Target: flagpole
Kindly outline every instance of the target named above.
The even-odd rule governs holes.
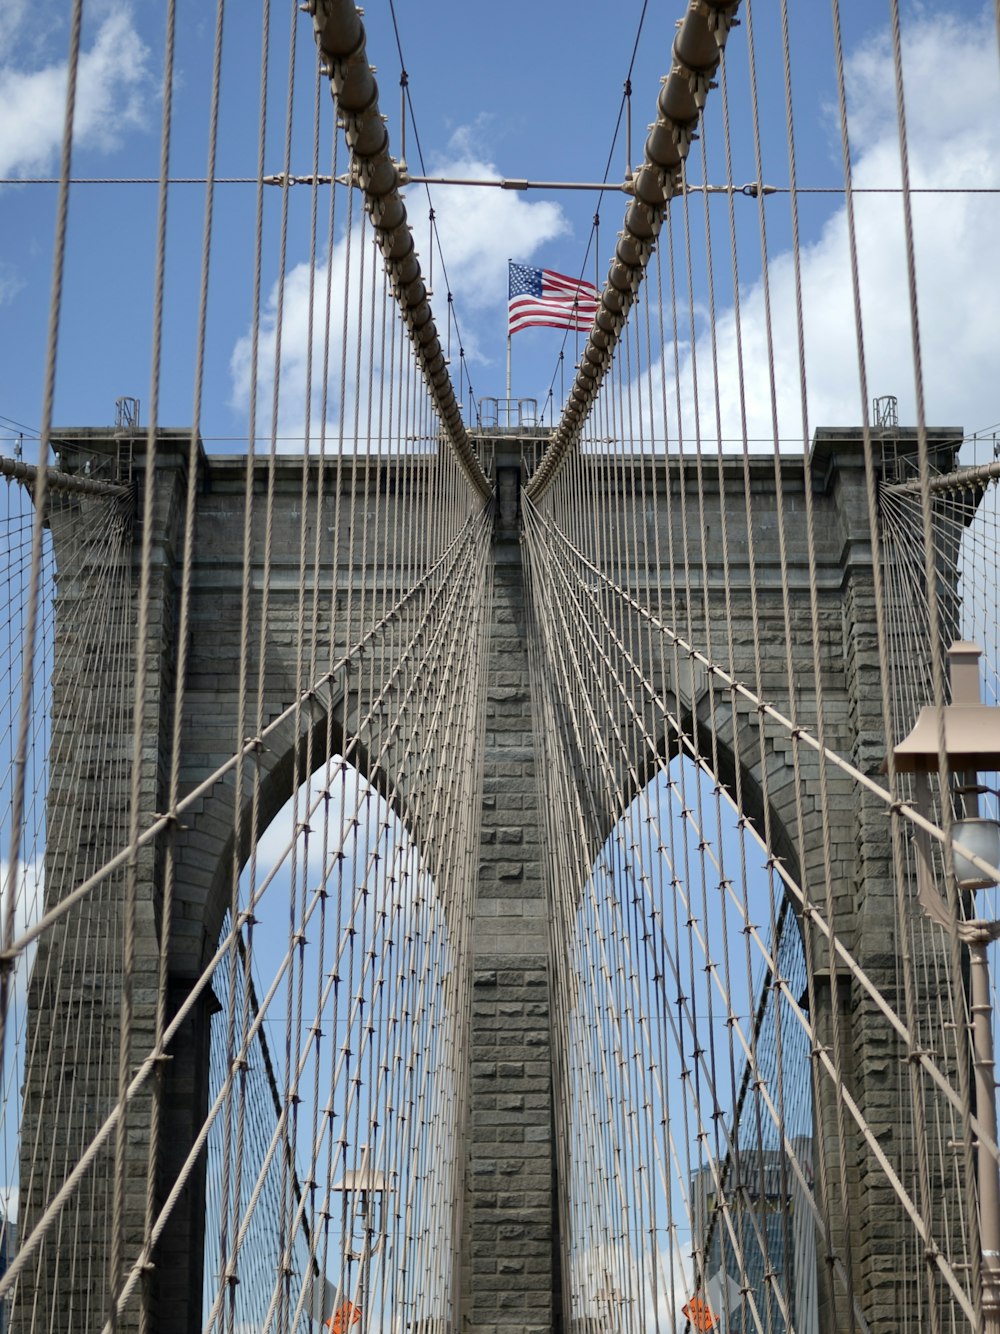
[[[508,256],[508,322],[507,345],[506,374],[506,397],[508,404],[508,416],[509,414],[509,403],[511,396],[511,346],[510,313],[509,303],[510,297],[510,271],[512,260]]]

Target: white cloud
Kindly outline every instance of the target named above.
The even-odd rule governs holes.
[[[44,868],[41,861],[21,862],[12,883],[8,885],[10,862],[0,859],[0,923],[6,920],[8,888],[12,888],[14,893],[14,936],[15,940],[36,923],[42,913],[44,894]],[[30,971],[30,961],[34,953],[34,946],[30,944],[25,952],[29,962],[29,968],[24,971]],[[22,972],[22,963],[20,959],[15,966],[15,972]]]
[[[44,908],[44,867],[41,860],[21,863],[12,886],[8,886],[9,862],[0,859],[0,930],[6,918],[8,888],[14,888],[14,940],[18,939],[40,919]],[[26,1019],[27,988],[37,948],[36,942],[31,942],[15,962],[13,973],[13,986],[9,998],[11,1022],[14,1035],[13,1046],[8,1048],[7,1059],[19,1062],[24,1054],[21,1049]],[[9,1085],[9,1068],[4,1068],[4,1085]]]
[[[682,1311],[696,1290],[691,1255],[682,1250],[679,1241],[667,1241],[653,1256],[644,1246],[637,1253],[620,1239],[601,1242],[570,1251],[571,1284],[580,1308],[574,1312],[582,1322],[597,1321],[611,1328],[637,1323],[638,1327],[679,1334],[690,1326]],[[632,1311],[631,1319],[621,1317]]]
[[[557,204],[529,201],[514,193],[451,186],[432,189],[435,219],[455,300],[467,360],[483,362],[474,321],[485,316],[503,326],[508,256],[529,259],[541,246],[569,231],[565,216]],[[381,260],[373,248],[367,251],[362,313],[358,315],[361,226],[356,223],[351,240],[351,293],[349,297],[347,370],[342,394],[340,376],[344,295],[347,278],[348,238],[343,236],[334,247],[327,420],[330,430],[343,417],[346,437],[353,438],[355,409],[360,406],[359,436],[369,436],[367,389],[359,405],[354,392],[357,346],[361,331],[361,384],[380,383],[387,396],[390,352],[381,348],[381,306],[383,289]],[[309,263],[299,263],[286,274],[283,304],[278,435],[301,438],[304,428],[306,379],[310,355],[308,331]],[[259,437],[269,434],[278,318],[278,284],[274,284],[262,314],[257,379]],[[323,350],[327,267],[317,266],[314,288],[315,311],[312,344],[312,421],[314,450],[321,414]],[[494,164],[471,151],[469,133],[459,132],[452,140],[450,153],[433,162],[432,173],[461,178],[500,177]],[[426,281],[431,276],[429,222],[423,188],[413,185],[407,191],[407,207]],[[244,413],[249,404],[251,340],[249,332],[236,343],[231,359],[232,407]],[[438,256],[434,255],[432,307],[442,343],[447,345],[447,296]],[[376,323],[373,359],[369,359],[371,267],[373,256],[379,264],[374,307]],[[452,372],[458,393],[458,348],[452,339]],[[378,397],[373,402],[372,434],[377,433]],[[400,372],[398,352],[393,380],[398,386]],[[302,445],[291,440],[287,447],[298,450]]]
[[[271,425],[273,389],[278,342],[279,300],[281,320],[281,367],[277,430],[289,449],[298,453],[305,427],[307,378],[311,367],[311,410],[312,450],[317,450],[323,411],[323,380],[327,265],[317,265],[312,288],[314,309],[312,333],[309,328],[310,268],[307,261],[294,266],[285,276],[283,295],[275,282],[261,314],[256,378],[257,410],[256,435],[266,439]],[[363,354],[369,352],[372,310],[368,306],[369,281],[365,280],[365,300],[359,317],[357,301],[361,226],[357,226],[334,247],[330,333],[326,355],[328,368],[326,415],[329,451],[336,448],[337,422],[343,417],[346,435],[353,435],[355,366],[359,335]],[[249,413],[252,365],[252,339],[249,331],[237,341],[230,359],[232,390],[230,403],[237,412]],[[343,309],[348,275],[349,249],[352,289],[348,296],[346,375],[342,381],[340,372],[344,349]],[[381,381],[381,349],[377,340],[374,365],[365,362],[371,378]],[[380,306],[383,283],[378,279],[376,308]],[[365,266],[371,265],[372,252],[365,254]]]
[[[79,62],[74,131],[74,145],[108,152],[117,148],[125,131],[144,126],[150,93],[149,52],[136,31],[129,8],[115,4],[103,18],[89,46],[82,51]],[[20,69],[9,62],[0,67],[0,175],[11,176],[44,172],[53,169],[61,142],[67,73],[65,60],[35,70]],[[0,33],[21,26],[21,11],[18,1],[5,13]]]
[[[914,196],[915,251],[927,422],[932,425],[982,426],[997,419],[995,327],[1000,300],[1000,255],[995,244],[996,196],[969,193]],[[915,187],[1000,187],[1000,92],[992,14],[973,19],[924,12],[903,29],[911,185]],[[841,204],[801,255],[810,431],[819,425],[857,425],[861,412],[846,211]],[[901,424],[915,422],[915,397],[901,197],[897,194],[857,195],[856,218],[868,394],[898,396]],[[883,34],[850,56],[847,67],[855,187],[897,187],[901,178],[889,35]],[[779,434],[786,439],[802,435],[792,254],[772,254],[769,270]],[[763,284],[759,279],[741,289],[741,324],[748,437],[770,439],[772,428]],[[736,318],[732,305],[717,311],[722,435],[731,442],[741,437]],[[702,310],[697,346],[702,436],[714,433],[714,391],[708,331]],[[692,439],[694,424],[690,342],[678,342],[684,439]],[[665,350],[669,437],[677,437],[672,345]],[[941,51],[961,50],[963,79],[940,78]],[[728,247],[724,242],[716,256],[716,282],[726,272]],[[771,197],[768,212],[788,207],[783,196]],[[659,361],[653,371],[659,399]]]
[[[9,49],[11,43],[24,27],[25,18],[28,12],[28,0],[3,0],[0,10],[0,44],[5,50]]]
[[[305,869],[307,899],[313,896],[326,875],[335,884],[345,872],[353,889],[363,877],[382,908],[403,921],[422,910],[434,919],[441,909],[431,879],[422,870],[417,847],[380,794],[351,766],[334,757],[328,773],[325,764],[298,790],[297,799],[289,799],[262,834],[256,845],[256,889],[274,875],[255,912],[260,921],[286,923],[291,870],[293,834],[298,823],[295,853],[298,893],[302,890],[301,878],[307,847],[308,859]],[[308,844],[301,826],[309,825]]]
[[[0,1127],[0,1217],[16,1221],[18,1215],[17,1140],[20,1123],[20,1103],[26,1032],[27,986],[37,947],[33,942],[16,961],[13,972],[13,983],[9,997],[8,1026],[0,1090],[6,1114]],[[19,938],[40,919],[44,905],[44,868],[41,861],[21,862],[12,883],[8,885],[9,861],[0,858],[0,922],[6,919],[7,891],[12,887],[14,894],[14,939]]]
[[[436,220],[449,275],[462,310],[483,310],[507,304],[507,259],[529,259],[545,244],[570,232],[561,207],[548,201],[528,201],[517,192],[475,187],[437,186],[432,189]],[[476,149],[476,127],[464,127],[453,134],[448,153],[430,163],[431,174],[466,179],[501,179],[497,167]],[[419,200],[412,186],[407,197],[421,254],[428,253],[427,222],[423,217],[425,198]]]
[[[0,260],[0,307],[13,301],[25,285],[25,280],[15,265]]]
[[[346,827],[354,819],[362,820],[369,807],[368,794],[377,802],[377,797],[352,767],[342,770],[336,756],[330,766],[328,787],[326,766],[321,767],[298,791],[297,798],[290,798],[274,818],[257,842],[258,882],[281,860],[289,859],[295,820],[300,826],[296,859],[300,869],[305,839],[301,826],[309,824],[307,876],[311,886],[318,882],[331,855],[340,851],[347,840]],[[329,791],[329,819],[326,818],[324,791]],[[381,813],[371,816],[372,825],[380,818]],[[355,840],[352,834],[350,841],[353,853]]]

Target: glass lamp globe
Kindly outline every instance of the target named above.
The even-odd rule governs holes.
[[[992,819],[980,817],[957,820],[952,825],[953,843],[962,845],[982,860],[993,866],[1000,866],[1000,823]],[[997,884],[997,879],[989,877],[956,849],[954,853],[954,867],[959,889],[968,890],[991,888]]]

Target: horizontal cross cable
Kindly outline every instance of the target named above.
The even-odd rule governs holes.
[[[632,193],[632,182],[580,182],[510,178],[472,178],[407,174],[399,179],[399,184],[419,184],[477,188],[496,188],[509,191],[548,190]],[[210,180],[203,176],[171,176],[166,185],[267,185],[282,188],[286,185],[357,185],[356,181],[345,174],[301,173],[287,175],[281,172],[259,178],[255,176],[214,177]],[[686,182],[684,193],[739,194],[749,198],[765,195],[792,193],[791,187],[749,182],[742,184],[723,185]],[[160,178],[147,176],[74,176],[67,183],[71,185],[160,185]],[[1000,193],[1000,187],[959,185],[911,186],[910,194],[988,195]],[[39,185],[59,185],[59,178],[38,176],[0,176],[0,186]],[[793,191],[798,195],[824,194],[841,195],[845,193],[845,186],[798,186]],[[853,195],[902,194],[901,186],[866,186],[852,189]]]

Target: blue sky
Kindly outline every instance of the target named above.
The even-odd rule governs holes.
[[[509,3],[501,8],[440,0],[397,0],[397,16],[420,138],[429,172],[450,175],[596,180],[604,173],[642,5]],[[148,185],[80,185],[73,190],[54,420],[63,426],[110,423],[118,394],[134,394],[148,404],[156,189]],[[916,200],[918,267],[930,422],[984,431],[1000,420],[994,329],[1000,296],[994,196],[957,194]],[[435,189],[432,195],[473,384],[478,396],[503,393],[507,257],[593,277],[596,256],[585,259],[597,196]],[[997,57],[992,15],[982,3],[904,3],[914,184],[1000,187]],[[163,5],[152,0],[95,0],[87,5],[74,175],[110,177],[156,176],[158,161]],[[0,436],[40,420],[56,191],[48,185],[0,185]],[[48,176],[56,171],[69,4],[40,9],[22,0],[0,0],[0,177]],[[254,188],[244,184],[217,187],[203,428],[210,450],[244,447],[250,392],[242,352],[250,325]],[[849,424],[860,418],[841,198],[835,194],[802,199],[811,425]],[[897,197],[859,199],[863,294],[872,393],[898,393],[903,423],[913,422],[912,371]],[[191,420],[198,268],[205,189],[178,184],[170,195],[161,422],[183,426]],[[888,6],[845,3],[858,184],[883,187],[899,180],[887,42]],[[799,171],[802,185],[835,186],[841,181],[827,5],[792,5]],[[260,19],[255,8],[230,4],[227,18],[218,174],[253,178],[259,113]],[[180,0],[172,174],[201,176],[205,167],[214,6]],[[762,444],[770,433],[756,204],[736,200],[751,437]],[[780,433],[794,438],[798,423],[787,197],[777,194],[766,203],[773,312],[781,347],[777,368]],[[311,194],[302,186],[291,190],[286,323],[289,330],[280,428],[295,442],[307,349],[301,340]],[[776,5],[758,5],[755,27],[760,65],[765,181],[780,186],[788,181]],[[632,77],[635,159],[668,61],[678,2],[649,7]],[[736,409],[732,356],[735,334],[724,200],[715,200],[723,432],[731,440]],[[282,170],[289,26],[295,6],[273,4],[266,172]],[[369,56],[377,65],[393,141],[398,146],[398,54],[387,0],[374,0],[366,14]],[[514,358],[514,392],[543,399],[556,369],[562,334],[545,330],[517,335]],[[738,183],[755,178],[743,26],[730,39],[734,174]],[[315,56],[309,20],[299,15],[292,167],[311,170],[311,86]],[[277,279],[281,191],[266,192],[264,351],[274,331],[267,300]],[[697,340],[706,331],[701,201],[691,203]],[[626,199],[614,191],[600,202],[599,272],[605,272]],[[713,181],[723,180],[720,99],[712,94],[705,131]],[[412,186],[407,197],[416,229],[426,226],[427,195]],[[608,178],[614,183],[624,172],[624,136],[620,134]],[[683,317],[677,352],[683,370],[691,362],[691,348]],[[434,306],[444,326],[445,285],[437,279]],[[419,163],[411,126],[406,154],[413,171]],[[329,97],[323,89],[323,125],[333,125]],[[691,411],[685,380],[682,415]]]
[[[613,13],[598,4],[477,6],[400,0],[395,8],[420,140],[430,173],[597,181],[604,173],[642,5],[636,0]],[[81,185],[73,189],[55,417],[63,425],[110,422],[120,393],[148,401],[156,188],[148,185]],[[594,253],[584,264],[597,196],[437,188],[432,197],[476,396],[504,393],[506,257],[594,276]],[[961,195],[916,201],[930,420],[981,430],[998,419],[988,333],[1000,291],[1000,263],[991,255],[994,197]],[[950,4],[904,4],[914,180],[918,184],[999,184],[996,48],[986,7],[964,0]],[[159,146],[164,6],[149,0],[93,0],[87,5],[74,175],[156,176]],[[0,186],[0,415],[35,428],[39,422],[56,190],[47,185]],[[6,0],[0,15],[0,177],[51,175],[57,168],[69,3],[40,12],[22,0]],[[222,184],[217,188],[203,426],[212,448],[237,447],[246,434],[249,387],[237,352],[250,327],[254,186]],[[828,195],[802,198],[812,424],[859,419],[841,199]],[[892,196],[859,200],[866,332],[873,392],[899,394],[903,421],[913,419],[904,275],[895,256],[900,202]],[[178,184],[170,194],[161,422],[182,426],[191,420],[197,284],[205,188]],[[887,42],[888,5],[844,5],[859,183],[890,185],[899,177]],[[794,85],[800,184],[834,186],[841,182],[828,6],[792,6]],[[260,16],[231,5],[227,11],[218,173],[254,177],[259,109]],[[214,6],[180,0],[172,174],[201,176],[205,170]],[[766,205],[775,322],[788,354],[777,366],[782,436],[799,431],[790,282],[788,197],[777,194]],[[760,5],[755,18],[765,181],[781,186],[788,179],[777,11]],[[633,159],[638,158],[681,6],[649,6],[633,71]],[[736,202],[749,383],[759,383],[761,250],[755,202],[739,198]],[[272,5],[266,172],[282,170],[291,6]],[[388,4],[377,0],[364,16],[394,145],[398,146],[400,64]],[[521,332],[514,341],[514,393],[545,398],[563,341],[558,330]],[[746,24],[729,39],[735,179],[755,178],[746,73]],[[308,16],[299,15],[292,171],[311,170],[313,41]],[[724,361],[733,330],[725,202],[712,202],[720,339]],[[309,189],[291,190],[288,273],[308,258]],[[263,278],[265,301],[277,278],[281,190],[267,191]],[[281,430],[300,433],[303,348],[284,370]],[[691,205],[698,339],[705,330],[702,202]],[[626,202],[617,190],[603,197],[598,252],[603,275]],[[721,98],[712,94],[705,131],[711,174],[722,180]],[[418,233],[426,228],[427,195],[411,185],[407,202]],[[768,436],[767,403],[751,401],[750,434]],[[732,427],[733,377],[723,375],[723,430]],[[435,312],[445,327],[446,291],[435,259]],[[625,157],[623,131],[614,150],[609,180],[621,180]],[[682,370],[690,351],[684,315],[678,339]],[[412,171],[419,170],[412,125],[406,151]],[[940,77],[954,59],[964,71],[960,81]],[[963,284],[974,289],[976,300],[954,301]],[[322,113],[326,132],[333,116],[324,90]],[[302,316],[290,302],[285,326]]]

